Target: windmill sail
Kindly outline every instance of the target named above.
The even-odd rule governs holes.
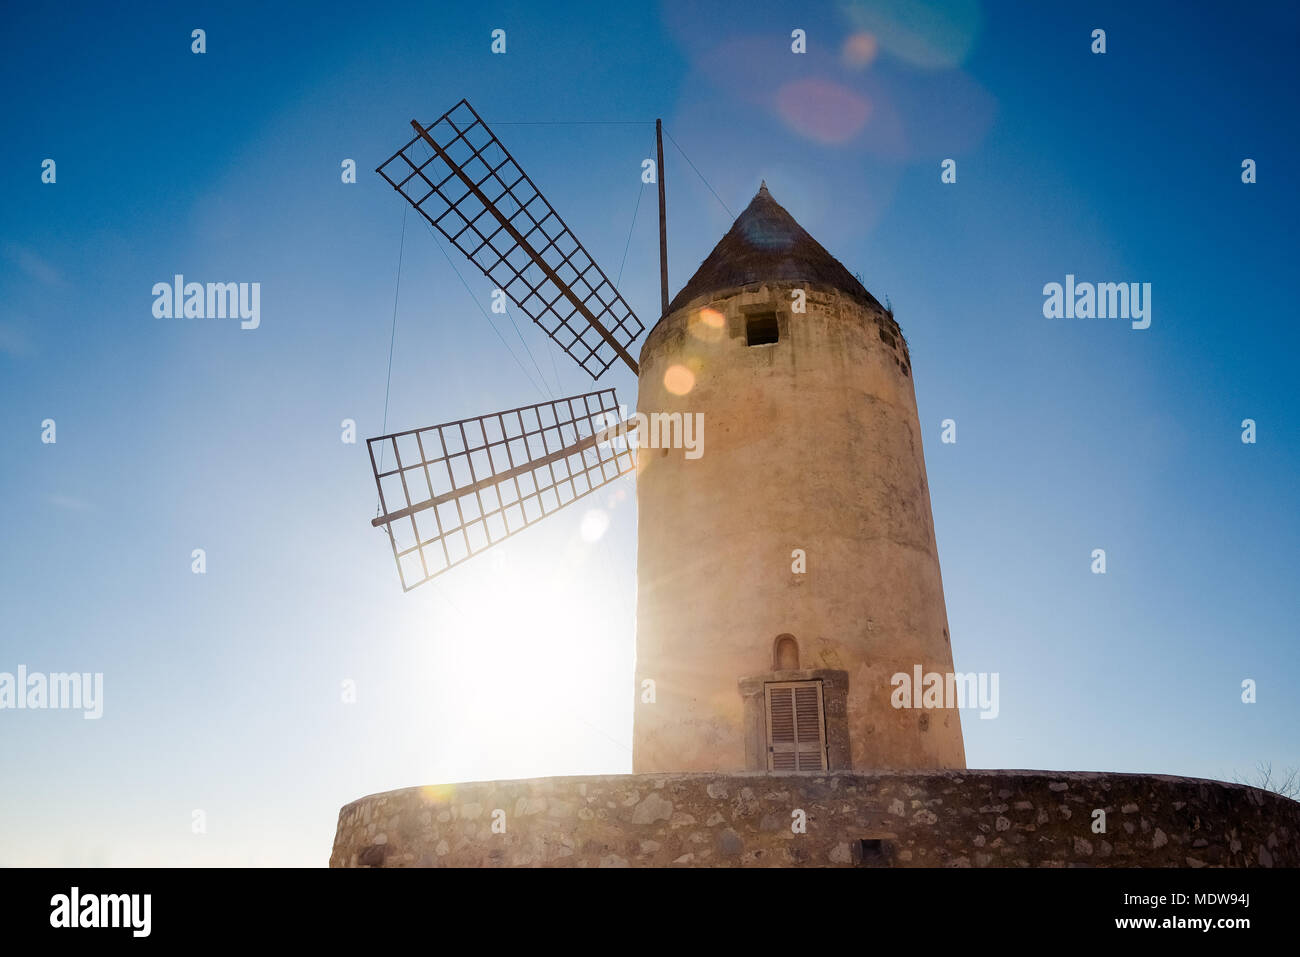
[[[635,468],[634,453],[623,443],[611,441],[624,431],[614,390],[609,389],[366,440],[383,513],[371,523],[388,531],[404,592],[408,591]]]
[[[628,349],[645,327],[563,220],[465,99],[426,128],[412,120],[417,135],[377,168],[378,173],[596,380],[618,359],[638,371]]]

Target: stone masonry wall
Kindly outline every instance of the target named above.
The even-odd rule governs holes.
[[[969,770],[900,772],[742,772],[561,777],[418,787],[370,795],[341,809],[330,866],[551,866],[574,867],[619,866],[1126,866],[1131,867],[1300,866],[1300,803],[1251,787],[1209,780],[1156,775],[1030,771]],[[1093,833],[1093,809],[1105,810],[1106,833]],[[796,810],[806,815],[806,833],[795,833]]]

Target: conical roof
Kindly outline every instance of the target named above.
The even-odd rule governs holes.
[[[667,309],[671,313],[699,296],[751,283],[765,281],[804,281],[832,287],[871,305],[879,306],[878,302],[848,270],[802,228],[786,210],[774,200],[763,181],[755,196],[683,288],[677,293]]]

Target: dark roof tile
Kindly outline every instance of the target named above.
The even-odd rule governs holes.
[[[802,228],[786,210],[773,199],[764,182],[751,202],[669,305],[668,312],[673,312],[699,296],[756,282],[769,281],[806,281],[832,287],[868,304],[879,307],[879,303],[848,270]]]

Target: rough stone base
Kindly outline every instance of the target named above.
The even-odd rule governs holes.
[[[1300,866],[1300,803],[1251,787],[1210,780],[1157,775],[994,770],[888,772],[695,773],[557,777],[408,788],[364,797],[341,808],[330,866],[515,866],[867,866],[890,867],[1086,866],[1195,867]],[[1097,809],[1105,812],[1105,832],[1094,830]]]

